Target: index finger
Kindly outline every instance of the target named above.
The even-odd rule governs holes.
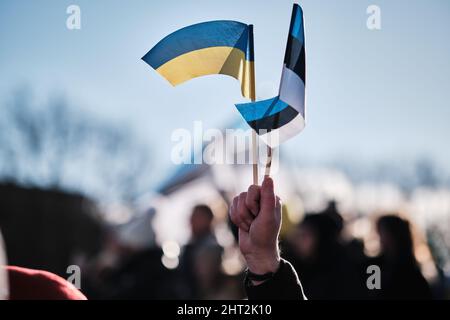
[[[259,204],[261,195],[260,194],[261,187],[257,185],[251,185],[248,189],[246,200],[245,202],[247,207],[255,217],[256,216],[258,215],[260,209],[260,205]]]

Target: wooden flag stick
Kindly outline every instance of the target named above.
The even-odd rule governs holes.
[[[254,56],[254,52],[253,29],[253,25],[249,25],[248,32],[249,40],[248,38],[249,43],[248,44],[251,58],[252,62],[249,64],[250,88],[250,96],[252,102],[256,101],[256,90],[255,79]],[[258,186],[258,154],[257,135],[256,131],[252,130],[252,158],[253,180],[253,184]]]
[[[256,131],[254,130],[252,130],[252,157],[253,165],[252,163],[253,171],[253,183],[254,185],[258,185],[258,155],[257,142]]]
[[[271,176],[270,175],[270,170],[272,162],[272,148],[269,146],[267,146],[267,157],[265,169],[265,177]]]

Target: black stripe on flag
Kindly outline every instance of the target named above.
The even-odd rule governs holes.
[[[304,83],[306,83],[305,74],[305,52],[303,44],[296,38],[289,35],[288,42],[285,54],[284,62],[288,68],[294,72],[302,79]]]
[[[259,130],[266,130],[267,133],[272,130],[277,129],[283,126],[292,120],[298,115],[298,111],[291,107],[292,106],[288,106],[276,114],[256,120],[247,123],[259,134]]]

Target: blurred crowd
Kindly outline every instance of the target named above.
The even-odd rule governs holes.
[[[382,215],[374,222],[379,244],[379,253],[375,256],[366,256],[364,244],[361,240],[343,235],[347,224],[338,211],[336,203],[330,202],[327,208],[321,212],[306,214],[300,222],[285,232],[280,243],[282,256],[293,264],[298,273],[308,299],[422,299],[445,298],[442,289],[444,279],[435,279],[434,283],[429,283],[422,274],[420,266],[415,257],[413,235],[409,221],[395,214]],[[112,236],[108,241],[108,246],[101,256],[83,267],[89,269],[89,279],[85,278],[83,291],[89,298],[104,299],[233,299],[246,297],[242,288],[243,270],[233,275],[224,272],[223,263],[224,248],[219,244],[215,235],[215,223],[213,211],[207,205],[197,205],[192,210],[190,221],[191,236],[187,244],[181,249],[179,263],[175,266],[169,266],[164,263],[164,250],[157,245],[154,238],[150,236],[146,246],[123,247]],[[376,266],[380,272],[378,282],[378,288],[369,288],[368,279],[373,273],[368,271],[368,266]],[[149,229],[149,234],[154,235],[153,231]]]
[[[162,248],[156,243],[155,234],[151,227],[151,223],[156,211],[151,210],[146,213],[150,220],[144,225],[148,227],[148,238],[125,244],[112,234],[108,234],[105,250],[95,259],[85,264],[83,268],[88,271],[89,277],[84,279],[84,291],[88,297],[96,299],[222,299],[243,298],[244,294],[242,286],[243,278],[242,274],[231,276],[223,272],[222,266],[224,249],[217,241],[214,230],[214,215],[210,207],[203,205],[197,205],[192,210],[189,223],[191,235],[188,243],[180,250],[176,243],[172,243],[172,248]],[[171,258],[175,258],[175,265],[171,265]]]
[[[208,205],[200,204],[192,208],[189,221],[190,233],[189,241],[181,247],[175,242],[159,245],[152,221],[158,213],[152,208],[144,213],[145,220],[128,223],[126,231],[104,226],[99,252],[89,256],[80,254],[72,259],[82,272],[81,291],[90,299],[245,299],[243,284],[245,265],[237,253],[234,272],[225,269],[226,256],[237,251],[237,231],[225,216],[218,217]],[[286,221],[283,226],[280,242],[281,256],[292,263],[298,274],[308,299],[446,299],[446,279],[440,271],[434,279],[426,279],[422,273],[420,264],[416,258],[414,233],[410,221],[396,214],[379,215],[374,224],[379,245],[378,254],[369,256],[364,241],[348,235],[348,221],[341,215],[335,202],[330,202],[326,208],[320,212],[306,213],[298,223],[293,224]],[[227,248],[218,239],[218,225],[226,228],[232,238]],[[134,241],[122,241],[125,233],[133,235]]]
[[[401,217],[394,215],[384,215],[378,218],[376,225],[376,230],[379,238],[380,252],[375,258],[366,256],[363,243],[356,239],[343,240],[342,233],[345,222],[337,211],[335,203],[331,202],[327,209],[319,213],[306,215],[299,225],[290,233],[284,243],[284,256],[291,261],[299,274],[306,293],[310,299],[433,299],[432,289],[422,274],[414,253],[413,240],[409,222]],[[371,286],[370,282],[373,271],[369,266],[376,266],[376,270],[380,270],[378,286]]]

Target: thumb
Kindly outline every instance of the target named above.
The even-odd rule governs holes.
[[[268,177],[265,177],[261,187],[260,200],[260,211],[259,215],[266,217],[274,218],[273,217],[275,207],[276,199],[274,192],[274,186],[272,178]]]

